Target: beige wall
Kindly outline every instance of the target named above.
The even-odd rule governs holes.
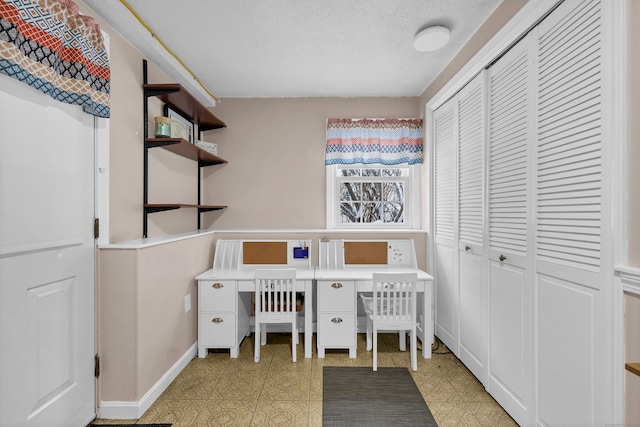
[[[227,124],[226,128],[206,132],[202,140],[218,143],[218,154],[229,163],[202,168],[202,204],[229,206],[223,210],[203,214],[201,227],[219,230],[274,229],[325,229],[325,178],[324,151],[326,140],[326,119],[330,117],[419,117],[418,97],[389,98],[227,98],[211,109],[213,113]],[[195,162],[178,157],[161,149],[150,150],[149,173],[149,201],[171,201],[196,204],[197,199],[197,167]],[[196,229],[197,217],[194,210],[176,210],[149,215],[149,237],[178,233]],[[142,213],[132,209],[127,222],[141,223]],[[127,202],[139,204],[142,194]],[[123,172],[131,176],[136,172],[133,168]]]
[[[640,83],[638,79],[640,72],[640,2],[636,0],[627,0],[627,56],[628,60],[627,77],[628,126],[627,147],[627,200],[628,204],[627,217],[627,243],[628,247],[627,262],[629,266],[640,267],[640,184],[640,170],[637,166],[636,160],[640,159],[640,92]],[[640,362],[640,299],[638,295],[625,294],[625,362]],[[637,404],[640,396],[640,377],[625,370],[625,425],[640,425],[640,408]]]
[[[309,98],[223,99],[212,111],[227,124],[227,128],[207,132],[202,139],[218,143],[219,154],[228,164],[202,168],[202,204],[227,205],[225,210],[207,213],[202,216],[202,228],[227,229],[325,229],[325,180],[324,149],[326,141],[326,119],[330,117],[419,117],[418,97],[408,98]],[[142,57],[126,43],[119,50],[112,47],[113,76],[111,135],[111,154],[110,241],[117,242],[142,237],[143,164],[142,125]],[[161,149],[154,149],[149,151],[149,202],[197,202],[197,164]],[[183,209],[149,215],[148,236],[152,237],[195,230],[197,225],[196,210]],[[163,75],[149,77],[149,82],[162,82]],[[159,108],[151,104],[150,117],[159,113]]]
[[[224,99],[211,111],[227,124],[227,128],[207,132],[203,139],[219,144],[219,154],[228,164],[207,167],[202,170],[203,181],[202,204],[228,205],[226,210],[207,213],[202,216],[202,228],[231,229],[325,229],[325,179],[324,156],[327,117],[420,117],[418,97],[408,98],[312,98]],[[111,83],[110,162],[110,243],[142,238],[143,208],[143,91],[142,55],[95,14],[80,3],[85,12],[92,15],[110,36]],[[197,164],[161,149],[151,149],[149,153],[149,202],[197,203]],[[196,210],[182,209],[149,215],[148,236],[153,237],[195,230],[197,226]],[[150,62],[148,83],[170,82],[169,78]],[[149,120],[161,112],[160,105],[151,98]]]
[[[110,242],[118,242],[142,237],[143,165],[143,112],[142,108],[143,58],[142,54],[124,39],[93,11],[80,1],[76,1],[82,13],[94,17],[102,29],[109,34],[111,77],[111,115],[109,123],[110,141],[109,199],[110,205],[109,215]],[[167,76],[152,63],[148,64],[149,82],[160,83],[172,82]],[[154,114],[159,112],[159,105],[150,114],[150,122]]]
[[[99,351],[101,358],[101,375],[99,383],[99,401],[139,401],[186,352],[197,340],[197,290],[195,275],[210,268],[213,257],[213,234],[143,249],[108,249],[99,251],[98,326]],[[187,313],[183,312],[185,295],[191,295],[192,309]]]
[[[206,168],[204,175],[203,203],[229,205],[226,210],[204,214],[204,227],[218,229],[325,229],[325,177],[324,152],[326,141],[326,119],[330,117],[419,117],[418,98],[287,98],[253,99],[224,99],[214,109],[214,113],[227,124],[227,128],[208,132],[204,139],[218,144],[219,155],[227,160],[228,164]]]
[[[636,363],[640,362],[640,336],[638,333],[638,327],[632,327],[635,325],[640,325],[640,296],[628,293],[624,295],[625,318],[625,361]],[[625,373],[625,425],[633,426],[640,425],[640,406],[638,403],[640,396],[640,376],[627,371]]]
[[[137,402],[156,384],[196,341],[197,296],[194,276],[211,267],[214,246],[212,234],[184,241],[136,250],[101,249],[98,254],[97,327],[98,352],[101,358],[101,374],[98,384],[98,401]],[[110,164],[110,241],[115,242],[140,238],[142,234],[143,166],[143,56],[83,3],[77,2],[83,13],[95,17],[101,28],[109,34],[111,73]],[[157,178],[167,172],[168,179],[155,181],[150,187],[151,196],[160,201],[165,194],[179,202],[196,194],[194,164],[162,150],[152,150],[150,157],[150,170]],[[196,228],[195,217],[191,211],[192,216],[178,222],[164,223],[162,216],[153,230],[157,233],[171,234]],[[172,81],[153,64],[148,63],[149,82],[163,83]],[[158,101],[150,104],[149,121],[162,110]],[[192,311],[184,314],[184,298],[188,293],[192,298]],[[185,192],[180,186],[190,186],[192,192]]]
[[[495,33],[527,0],[511,0],[501,4],[447,67],[420,97],[398,98],[320,98],[224,99],[211,111],[227,123],[227,128],[208,132],[203,139],[218,143],[220,156],[227,160],[228,164],[204,168],[202,203],[229,205],[228,209],[203,214],[202,228],[228,229],[325,229],[325,172],[324,167],[325,121],[329,117],[424,117],[424,105]],[[112,98],[112,117],[110,123],[110,242],[118,242],[142,237],[143,191],[142,55],[97,17],[98,21],[111,36]],[[156,149],[150,151],[149,172],[149,200],[160,202],[170,201],[195,203],[197,171],[193,163]],[[151,214],[149,218],[149,237],[190,231],[196,228],[197,214],[192,209]],[[170,80],[150,62],[149,67],[149,82],[158,83]],[[422,218],[426,218],[426,200],[422,200]],[[150,121],[160,108],[151,106]],[[262,206],[269,206],[269,211],[265,212]]]

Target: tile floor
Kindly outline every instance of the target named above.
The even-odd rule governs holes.
[[[238,359],[230,359],[228,351],[211,351],[205,359],[193,359],[140,420],[95,420],[97,424],[137,423],[141,424],[172,423],[174,427],[189,426],[322,426],[322,366],[372,366],[372,353],[366,351],[365,336],[359,333],[357,358],[351,360],[345,350],[328,350],[325,359],[319,359],[314,351],[312,359],[304,359],[303,344],[297,347],[297,363],[291,361],[290,334],[269,334],[267,346],[262,347],[260,363],[253,361],[253,335],[243,341]],[[407,367],[440,427],[456,426],[518,426],[492,398],[462,363],[441,344],[430,359],[418,358],[418,372],[410,371],[409,353],[398,351],[397,334],[380,334],[379,339],[379,353],[378,366]]]

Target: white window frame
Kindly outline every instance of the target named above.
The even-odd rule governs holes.
[[[421,164],[408,165],[359,164],[349,165],[326,165],[326,225],[327,229],[353,230],[414,230],[419,228],[420,222],[420,188]],[[337,170],[344,167],[365,168],[406,168],[410,171],[405,184],[405,221],[403,224],[384,223],[353,223],[343,224],[340,220],[339,206],[340,186],[341,181],[337,176]]]

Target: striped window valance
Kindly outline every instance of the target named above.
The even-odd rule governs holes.
[[[389,165],[422,163],[423,140],[422,133],[422,119],[329,119],[327,123],[327,137],[325,165],[340,164],[378,164]]]
[[[82,106],[85,112],[100,117],[110,117],[110,72],[108,56],[100,30],[93,18],[79,14],[78,6],[71,0],[0,0],[0,72],[23,82],[59,101]]]

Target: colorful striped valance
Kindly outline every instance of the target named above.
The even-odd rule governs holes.
[[[57,100],[67,103],[81,105],[87,113],[101,117],[109,117],[110,81],[109,61],[100,30],[93,18],[79,14],[78,7],[72,0],[0,0],[0,72],[24,82]]]
[[[339,164],[373,164],[394,165],[406,163],[411,164],[417,164],[422,163],[423,140],[422,135],[422,119],[329,119],[327,124],[326,165]]]

